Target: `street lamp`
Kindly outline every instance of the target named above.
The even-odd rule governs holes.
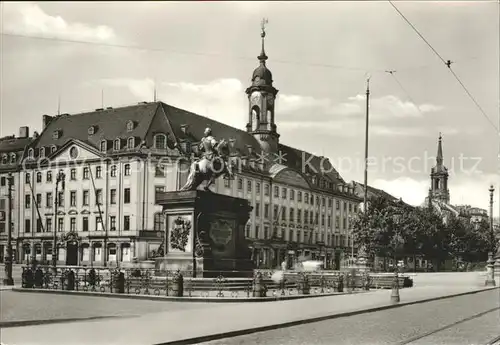
[[[64,191],[65,185],[65,174],[61,169],[56,176],[56,183],[55,194],[54,203],[55,201],[54,210],[54,232],[53,237],[52,260],[52,264],[55,275],[57,271],[57,231],[58,225],[57,220],[57,216],[59,201],[59,184],[61,184],[62,191]]]
[[[9,173],[7,178],[8,196],[7,207],[6,218],[5,218],[8,230],[7,247],[7,256],[5,262],[5,271],[6,277],[3,281],[3,284],[11,286],[14,285],[12,274],[13,257],[12,248],[12,223],[11,219],[12,211],[12,195],[13,177],[11,173]]]
[[[495,242],[495,238],[493,230],[493,202],[494,188],[492,184],[489,189],[490,195],[490,234],[491,246],[490,250],[488,254],[487,269],[487,278],[485,282],[485,286],[495,286],[494,269],[495,260],[494,258]]]
[[[393,222],[395,229],[395,233],[391,241],[391,246],[392,246],[395,264],[394,278],[392,286],[391,303],[395,304],[400,302],[399,287],[399,278],[398,274],[399,269],[397,259],[397,254],[404,244],[404,240],[401,234],[400,227],[400,223],[402,216],[400,208],[395,208],[395,212],[393,215]]]

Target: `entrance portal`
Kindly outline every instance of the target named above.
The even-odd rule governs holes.
[[[76,266],[78,263],[78,243],[76,242],[67,242],[66,253],[66,265],[71,266]]]

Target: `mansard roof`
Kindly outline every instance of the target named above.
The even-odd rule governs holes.
[[[55,145],[58,149],[71,140],[78,140],[100,150],[100,144],[103,140],[110,141],[135,137],[146,144],[146,149],[153,146],[153,134],[158,133],[165,133],[173,146],[185,143],[190,145],[200,141],[206,127],[211,127],[215,137],[219,139],[223,138],[232,143],[232,154],[246,157],[252,159],[258,159],[258,154],[261,150],[259,143],[254,136],[247,132],[206,117],[160,102],[142,102],[138,104],[117,108],[109,108],[72,115],[66,114],[55,116],[50,118],[43,131],[31,146],[37,151],[43,147],[51,147]],[[299,171],[314,181],[313,187],[335,190],[336,186],[346,184],[337,171],[325,157],[318,157],[308,152],[285,145],[280,144],[278,149],[283,153],[284,163],[287,167]],[[249,166],[250,170],[260,170]],[[259,172],[269,174],[269,170]]]
[[[17,138],[14,136],[10,136],[8,137],[0,138],[0,171],[11,171],[16,169],[20,163],[24,152],[27,146],[32,142],[33,138],[29,137],[25,138]]]

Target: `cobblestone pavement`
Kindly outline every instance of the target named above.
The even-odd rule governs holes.
[[[2,322],[11,321],[46,320],[76,318],[83,318],[109,316],[130,316],[182,309],[189,309],[208,308],[217,306],[217,304],[200,303],[192,302],[188,303],[178,302],[163,302],[131,299],[109,298],[85,296],[75,296],[40,293],[26,293],[10,291],[0,291],[0,319]]]
[[[441,344],[485,344],[500,334],[500,294],[498,289],[486,292],[448,299],[377,312],[313,323],[292,327],[203,343],[203,345],[245,345],[256,344],[297,345],[301,344],[308,345],[354,344],[358,345],[369,344],[381,345],[386,344],[410,344],[414,345]],[[485,314],[476,318],[470,318],[481,313]]]

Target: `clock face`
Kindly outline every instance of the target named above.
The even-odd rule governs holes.
[[[78,156],[78,151],[77,147],[72,147],[70,150],[70,156],[72,159],[76,159]]]
[[[260,101],[261,95],[259,92],[255,92],[253,93],[252,93],[251,97],[251,101],[255,103],[258,103]]]

